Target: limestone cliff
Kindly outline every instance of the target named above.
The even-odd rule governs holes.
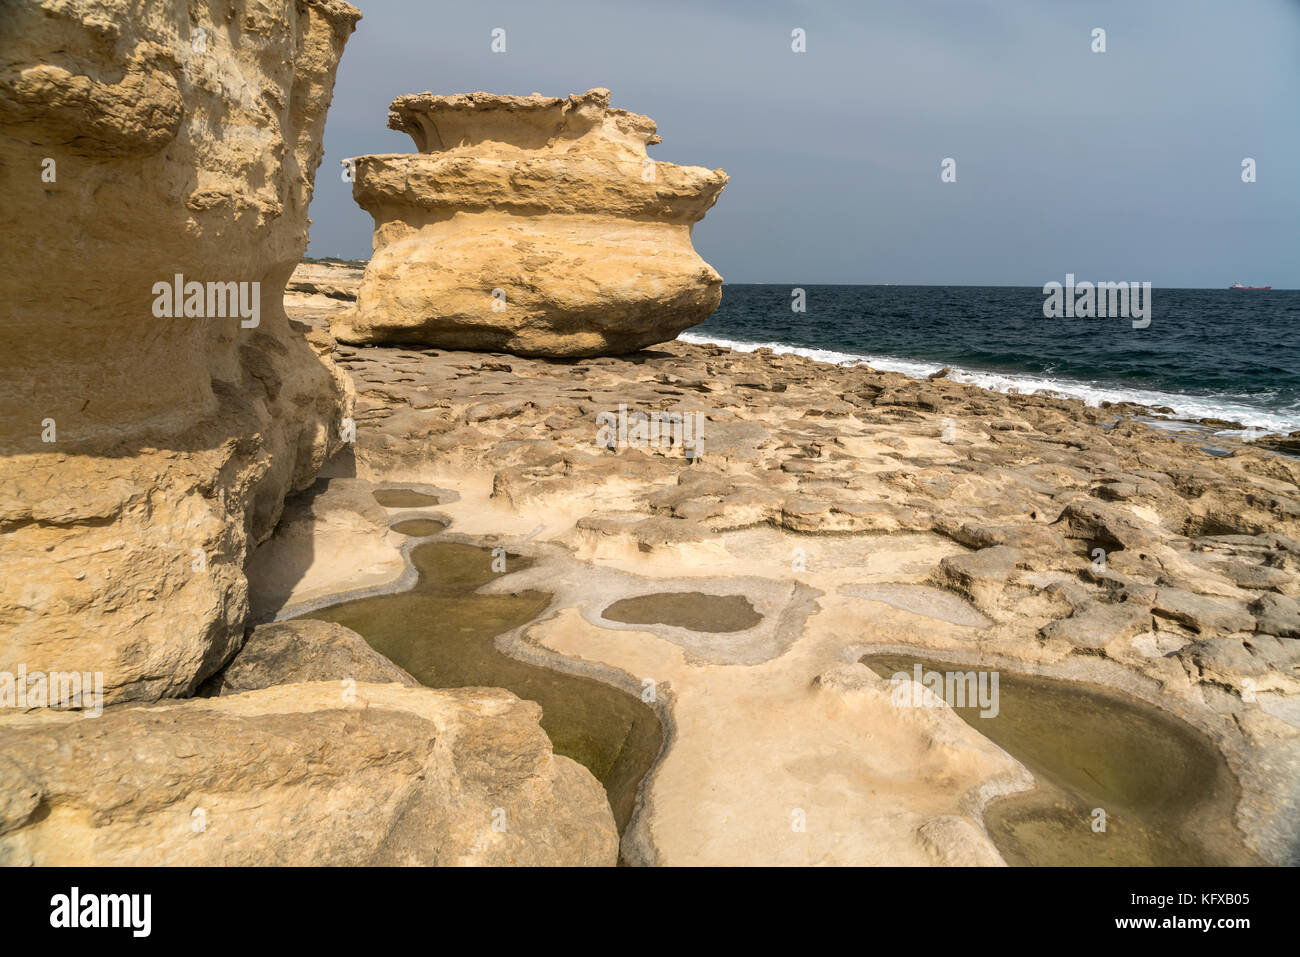
[[[691,229],[715,202],[727,179],[723,171],[654,162],[645,147],[660,141],[650,118],[609,107],[609,90],[595,89],[569,97],[418,94],[396,98],[389,113],[389,127],[411,134],[419,153],[363,156],[355,160],[354,199],[375,218],[374,254],[364,274],[356,312],[332,323],[339,340],[354,343],[417,342],[439,347],[504,351],[533,356],[587,356],[627,353],[671,338],[705,319],[720,302],[722,278],[691,247]]]
[[[221,664],[242,638],[247,602],[243,567],[248,547],[271,532],[287,492],[305,486],[341,441],[352,401],[349,380],[284,316],[283,287],[305,248],[308,209],[337,62],[360,13],[342,0],[211,0],[41,0],[0,5],[0,242],[5,268],[0,271],[0,365],[0,526],[4,573],[0,577],[0,670],[103,672],[108,702],[184,695]]]

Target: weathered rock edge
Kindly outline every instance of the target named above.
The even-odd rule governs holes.
[[[388,349],[339,350],[355,377],[366,423],[352,458],[362,479],[482,490],[501,515],[518,514],[520,535],[542,516],[550,533],[582,560],[718,564],[724,538],[745,529],[785,536],[763,574],[748,555],[742,571],[789,579],[788,546],[827,550],[836,542],[927,536],[938,546],[922,564],[876,575],[851,550],[835,565],[820,557],[813,581],[840,574],[837,590],[866,584],[937,588],[980,612],[978,635],[942,621],[918,635],[886,615],[869,643],[902,643],[942,660],[974,647],[983,661],[1061,669],[1061,675],[1129,691],[1211,733],[1243,787],[1235,821],[1252,852],[1277,863],[1295,860],[1300,746],[1295,701],[1300,682],[1300,472],[1294,460],[1235,442],[1230,456],[1206,454],[1199,440],[1143,425],[1144,410],[1116,403],[1099,408],[1049,395],[1002,395],[947,380],[917,381],[859,366],[843,368],[762,350],[748,354],[710,345],[672,343],[629,362],[612,359],[562,363],[479,354]],[[596,416],[623,403],[637,409],[704,414],[704,456],[690,465],[678,449],[610,449],[597,444]]]
[[[396,98],[389,113],[389,127],[411,134],[419,153],[362,156],[355,159],[354,199],[375,219],[374,253],[362,281],[356,309],[332,324],[338,340],[351,343],[420,343],[444,348],[498,350],[524,355],[563,357],[623,354],[665,341],[705,319],[720,303],[722,278],[692,249],[691,228],[713,205],[727,180],[725,172],[654,162],[645,147],[661,141],[650,118],[609,107],[609,90],[595,89],[568,97],[420,94]]]
[[[288,0],[267,4],[235,0],[228,7],[168,0],[143,5],[107,0],[93,9],[45,0],[5,7],[0,35],[0,187],[7,199],[0,212],[4,349],[0,349],[0,520],[6,573],[0,577],[0,668],[102,673],[108,703],[187,695],[228,657],[242,640],[247,603],[243,565],[249,547],[271,533],[287,493],[307,486],[341,442],[341,423],[352,411],[351,380],[328,359],[333,343],[286,319],[282,305],[283,286],[305,249],[308,208],[339,56],[361,14],[341,0]],[[185,282],[243,284],[251,323],[212,302],[214,315],[159,317],[158,284],[169,285],[179,273]],[[208,314],[210,295],[195,310]]]
[[[604,791],[588,770],[554,753],[539,723],[540,707],[499,689],[469,688],[442,691],[385,684],[322,682],[281,685],[226,697],[110,708],[97,720],[65,712],[42,712],[7,722],[0,768],[0,864],[75,865],[612,865],[617,859],[618,837]]]

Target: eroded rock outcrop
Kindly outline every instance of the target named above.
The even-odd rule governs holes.
[[[360,13],[342,0],[212,3],[43,0],[0,8],[0,192],[1,273],[0,506],[4,574],[0,576],[0,669],[102,672],[108,702],[188,694],[239,645],[247,609],[244,561],[249,545],[271,534],[287,492],[306,486],[341,441],[352,400],[350,381],[327,359],[332,343],[287,320],[280,303],[285,284],[305,248],[308,209],[337,62]]]
[[[623,837],[623,860],[674,864],[801,863],[997,863],[973,829],[1004,787],[994,777],[926,741],[925,726],[894,715],[885,694],[831,692],[831,663],[907,648],[920,657],[1099,685],[1160,708],[1212,737],[1242,789],[1233,818],[1238,846],[1275,864],[1296,862],[1300,782],[1300,466],[1248,443],[1232,443],[1232,455],[1206,453],[1201,436],[1147,426],[1134,406],[1095,407],[1047,395],[997,394],[944,378],[924,382],[863,367],[837,367],[798,356],[675,342],[629,361],[608,358],[572,363],[454,351],[340,347],[340,361],[355,377],[362,423],[346,482],[439,489],[438,515],[465,538],[526,554],[538,564],[497,586],[504,591],[545,581],[558,603],[512,649],[535,649],[609,673],[653,677],[670,714],[672,738]],[[687,653],[659,626],[613,630],[598,612],[614,601],[609,570],[644,577],[643,593],[677,590],[746,596],[770,623],[797,620],[776,657],[722,663],[705,653]],[[376,558],[391,530],[363,518],[348,486],[315,501],[313,565],[286,603],[312,602],[335,575],[342,528]],[[622,404],[647,414],[703,415],[701,456],[689,462],[681,442],[601,442],[597,417]],[[817,590],[817,611],[795,619],[760,597],[804,594],[791,583]],[[807,812],[807,833],[790,829],[792,809]],[[946,710],[943,726],[964,734],[970,727]],[[715,650],[719,635],[700,632]]]
[[[722,278],[692,249],[691,228],[715,202],[728,177],[722,171],[654,162],[645,147],[660,141],[650,118],[609,107],[609,90],[595,89],[571,97],[418,94],[396,98],[389,113],[389,127],[411,134],[419,153],[363,156],[355,160],[354,199],[375,218],[374,255],[366,269],[355,314],[332,323],[339,340],[351,343],[419,342],[436,347],[501,351],[534,356],[590,356],[627,353],[669,339],[706,318],[720,302]]]
[[[438,692],[398,685],[321,681],[272,687],[226,697],[109,708],[100,719],[50,712],[11,719],[4,729],[0,775],[0,865],[122,865],[615,864],[619,838],[602,788],[584,767],[554,753],[538,723],[541,708],[499,689],[469,688]]]
[[[281,296],[306,244],[307,213],[336,66],[359,13],[339,0],[44,3],[0,8],[0,130],[3,237],[0,463],[0,700],[7,706],[0,715],[0,862],[8,864],[613,864],[619,840],[604,790],[587,769],[553,754],[536,706],[497,689],[428,690],[340,626],[311,621],[264,626],[241,647],[249,615],[246,556],[274,530],[288,492],[306,488],[348,435],[354,392],[322,325],[288,320]],[[103,701],[77,700],[83,712],[43,707],[67,702],[14,694],[25,670],[28,675],[101,674]],[[202,688],[210,697],[165,701]]]
[[[228,696],[285,684],[321,681],[346,681],[383,684],[392,683],[413,687],[419,684],[412,676],[369,646],[359,634],[339,624],[311,619],[264,624],[253,629],[235,657],[200,690],[204,696]]]

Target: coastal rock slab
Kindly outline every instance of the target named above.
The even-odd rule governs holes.
[[[554,753],[539,723],[540,707],[496,688],[443,690],[359,683],[350,691],[333,681],[279,686],[232,696],[109,708],[97,719],[69,713],[6,717],[0,724],[0,795],[0,865],[333,865],[614,865],[619,839],[604,791],[587,769]]]
[[[1256,628],[1259,632],[1285,638],[1300,639],[1300,602],[1284,596],[1264,593],[1249,607],[1256,617]]]
[[[1092,649],[1103,648],[1116,641],[1135,636],[1151,628],[1151,610],[1140,603],[1111,603],[1091,602],[1081,611],[1070,617],[1052,622],[1041,630],[1042,637],[1049,639],[1060,638],[1077,648]]]
[[[655,582],[643,591],[700,590],[700,580],[765,579],[817,589],[816,606],[782,654],[743,664],[712,661],[652,632],[609,628],[561,595],[556,613],[527,627],[517,643],[598,675],[651,676],[673,721],[673,738],[622,838],[628,863],[995,863],[972,830],[992,797],[1023,787],[1023,775],[976,757],[969,743],[988,740],[946,709],[895,709],[869,669],[838,672],[833,663],[885,651],[1105,686],[1156,705],[1212,735],[1242,787],[1234,819],[1244,848],[1273,863],[1295,863],[1300,817],[1300,672],[1295,639],[1262,630],[1285,627],[1291,606],[1266,599],[1300,595],[1300,489],[1289,461],[1244,442],[1222,457],[1137,420],[1133,411],[1044,395],[997,394],[940,377],[921,386],[896,373],[822,363],[802,356],[677,341],[629,359],[602,357],[577,362],[380,346],[337,349],[367,411],[347,473],[380,486],[399,482],[457,493],[437,507],[460,536],[542,556],[564,549],[568,594],[608,597],[606,568]],[[702,413],[703,456],[688,458],[683,447],[598,441],[596,417],[622,405],[651,412]],[[932,591],[961,606],[982,605],[978,629],[953,621]],[[951,749],[933,744],[941,729],[968,736]],[[854,407],[849,415],[808,415],[844,402]],[[794,810],[808,813],[805,834],[789,827]],[[955,440],[945,441],[945,418],[957,426]]]
[[[418,94],[396,98],[390,109],[389,127],[411,134],[419,153],[362,156],[355,160],[354,199],[375,218],[374,254],[365,271],[355,311],[333,323],[338,340],[347,343],[419,343],[442,348],[500,351],[532,356],[591,356],[628,353],[672,338],[704,320],[720,303],[722,278],[692,249],[691,228],[715,202],[728,177],[721,171],[656,162],[647,156],[646,147],[661,141],[650,118],[609,107],[609,90],[595,89],[570,97]]]
[[[404,537],[389,530],[388,511],[375,501],[371,484],[344,477],[322,478],[308,488],[287,498],[275,532],[258,546],[244,566],[249,580],[250,622],[261,624],[282,616],[292,594],[296,601],[310,603],[346,590],[383,586],[398,578],[404,566],[399,550]],[[317,556],[330,555],[329,563],[317,562]],[[320,573],[326,563],[331,571],[327,576]]]
[[[302,262],[295,269],[286,286],[286,292],[307,295],[321,296],[347,302],[355,302],[362,277],[362,267],[352,268],[349,264],[317,263]]]
[[[1223,601],[1196,594],[1180,588],[1167,587],[1157,590],[1153,611],[1157,614],[1177,622],[1198,633],[1215,632],[1248,632],[1254,630],[1255,619],[1235,603]]]
[[[415,687],[419,683],[409,674],[369,646],[361,636],[340,624],[310,619],[301,619],[263,625],[254,629],[236,655],[225,668],[206,683],[201,692],[207,696],[226,696],[283,684],[328,680],[373,683],[394,683]]]

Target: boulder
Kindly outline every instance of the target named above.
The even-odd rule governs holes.
[[[390,108],[389,127],[412,135],[418,153],[362,156],[355,159],[354,199],[375,218],[374,253],[364,273],[355,311],[334,323],[336,338],[345,343],[418,343],[441,348],[500,351],[529,356],[593,356],[629,353],[669,339],[704,320],[720,303],[722,278],[692,249],[691,229],[714,203],[727,180],[724,172],[658,162],[648,158],[645,147],[661,141],[650,118],[609,107],[610,91],[595,89],[570,97],[420,94],[398,97]]]
[[[285,684],[328,680],[373,683],[396,683],[407,686],[417,686],[418,682],[404,670],[370,647],[359,634],[339,624],[309,619],[301,619],[256,626],[235,657],[204,685],[201,693],[207,696],[225,696]]]

